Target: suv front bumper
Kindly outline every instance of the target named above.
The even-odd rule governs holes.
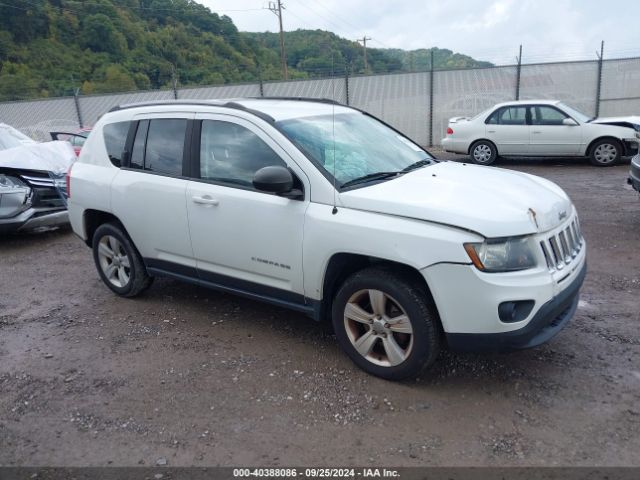
[[[421,270],[434,299],[447,340],[452,348],[469,351],[502,351],[533,347],[549,340],[563,328],[573,315],[577,306],[579,290],[583,282],[586,271],[586,243],[580,234],[576,216],[559,226],[536,236],[534,243],[540,243],[540,256],[537,268],[513,272],[493,273],[482,272],[471,264],[439,263]],[[576,245],[566,233],[577,229],[580,242]],[[572,246],[571,255],[564,255],[568,240]],[[514,305],[522,307],[518,313],[508,310]],[[560,249],[560,258],[548,249]]]
[[[630,172],[627,182],[636,190],[640,193],[640,153],[633,158],[631,162]]]
[[[564,289],[554,298],[543,305],[531,319],[526,326],[516,330],[498,333],[483,334],[479,333],[470,334],[462,333],[447,333],[446,338],[449,346],[452,350],[463,351],[506,351],[530,348],[540,345],[548,341],[558,333],[569,321],[573,316],[577,308],[579,299],[579,291],[586,275],[587,268],[586,261],[582,266],[580,271],[569,286]]]

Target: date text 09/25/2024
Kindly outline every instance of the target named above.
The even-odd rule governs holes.
[[[303,469],[291,468],[239,468],[233,470],[233,478],[240,478],[262,477],[269,478],[294,478],[296,477],[307,478],[395,478],[399,477],[399,472],[393,469],[381,468],[308,468]]]

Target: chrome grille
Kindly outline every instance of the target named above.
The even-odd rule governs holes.
[[[30,185],[38,187],[38,186],[43,187],[51,187],[55,186],[53,179],[48,176],[36,176],[20,175],[23,180],[27,181]]]
[[[571,263],[579,253],[584,243],[577,215],[569,223],[560,230],[540,242],[540,245],[548,267],[552,271],[561,270]]]

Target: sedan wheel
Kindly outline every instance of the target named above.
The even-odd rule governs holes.
[[[616,144],[609,142],[605,141],[597,144],[594,148],[592,154],[592,160],[594,164],[601,166],[607,166],[612,165],[617,162],[620,156],[619,148]]]
[[[495,146],[491,143],[487,141],[477,141],[471,148],[471,160],[475,163],[481,165],[490,165],[496,160],[497,156],[497,152]]]

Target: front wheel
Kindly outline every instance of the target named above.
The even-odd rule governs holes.
[[[494,144],[488,141],[482,140],[474,143],[470,150],[470,156],[472,161],[477,164],[482,165],[489,165],[493,163],[498,157],[498,153],[496,148]]]
[[[386,268],[372,267],[356,273],[347,279],[339,290],[333,302],[332,317],[334,330],[341,346],[354,363],[367,372],[386,379],[397,380],[415,376],[435,361],[439,350],[439,332],[437,315],[424,287],[412,279]]]
[[[140,255],[125,232],[117,225],[108,223],[100,226],[95,231],[92,242],[94,260],[100,276],[103,281],[113,292],[125,297],[137,296],[151,285],[153,278],[149,276]]]
[[[617,163],[621,157],[622,153],[622,149],[619,143],[612,139],[604,139],[595,143],[592,148],[590,154],[590,160],[593,165],[600,166],[611,166]]]

